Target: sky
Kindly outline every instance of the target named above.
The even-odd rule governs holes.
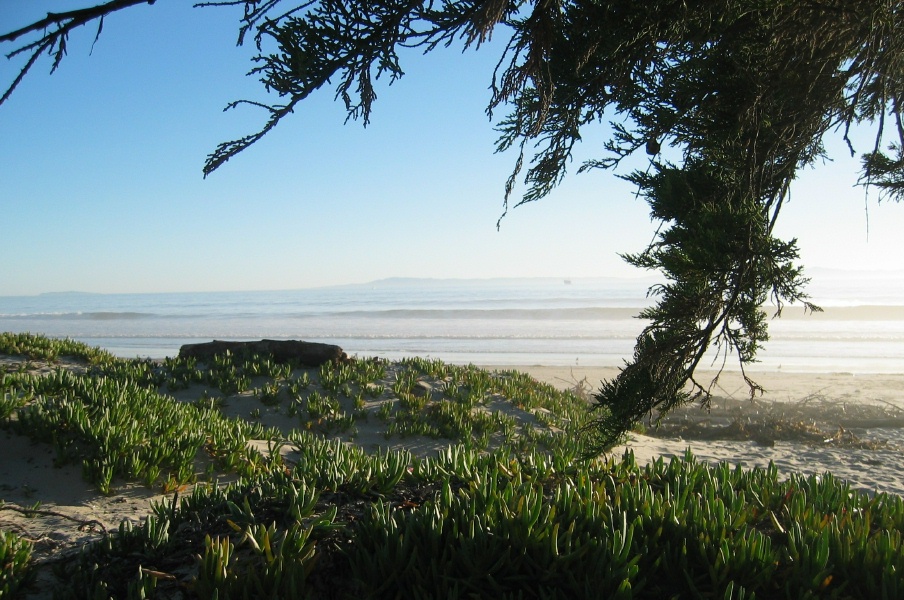
[[[293,289],[362,282],[391,277],[467,278],[644,276],[619,258],[618,253],[642,251],[656,231],[643,200],[611,172],[575,173],[582,160],[603,155],[604,127],[587,132],[564,183],[547,198],[509,212],[497,232],[505,183],[516,158],[513,153],[494,154],[496,134],[485,113],[492,71],[501,51],[502,36],[475,52],[451,48],[423,56],[415,51],[402,56],[403,78],[391,86],[380,84],[370,126],[345,121],[344,108],[326,88],[306,101],[265,138],[204,179],[200,168],[217,144],[258,130],[267,115],[251,107],[222,112],[228,102],[243,98],[270,101],[255,78],[246,76],[254,48],[235,46],[240,10],[233,8],[193,8],[188,0],[160,0],[109,16],[92,50],[95,29],[84,29],[71,36],[68,55],[52,76],[49,57],[42,58],[0,111],[0,257],[0,296],[69,291],[122,293]],[[904,206],[880,202],[855,185],[859,161],[850,157],[838,134],[826,142],[833,162],[802,173],[778,222],[777,236],[798,239],[804,266],[854,270],[901,269],[900,231],[904,230]],[[41,18],[46,11],[74,7],[71,1],[0,0],[0,33]],[[0,59],[0,82],[5,87],[17,74],[22,61]],[[856,132],[857,150],[867,151],[873,143],[867,132]],[[622,174],[647,160],[639,156]]]

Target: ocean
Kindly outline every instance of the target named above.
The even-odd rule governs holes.
[[[457,364],[618,366],[631,356],[635,340],[645,323],[635,317],[650,302],[646,290],[656,281],[650,278],[548,279],[465,280],[390,279],[364,284],[302,290],[227,292],[136,294],[55,293],[32,296],[0,297],[0,331],[39,333],[54,337],[67,337],[107,349],[117,356],[162,358],[176,355],[183,344],[214,340],[297,339],[337,344],[349,354],[397,359],[412,356],[436,358]],[[808,291],[827,312],[809,317],[792,307],[770,323],[771,337],[755,369],[818,372],[887,373],[904,372],[904,273],[848,276],[827,272],[813,281]]]

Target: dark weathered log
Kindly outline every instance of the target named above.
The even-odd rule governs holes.
[[[265,339],[258,341],[227,341],[215,340],[211,342],[183,345],[180,349],[179,356],[183,358],[193,357],[200,361],[209,361],[216,355],[229,351],[235,354],[243,353],[262,354],[270,354],[276,362],[289,362],[307,366],[319,366],[328,362],[339,362],[347,360],[347,356],[339,346],[327,344],[294,340],[269,340]]]

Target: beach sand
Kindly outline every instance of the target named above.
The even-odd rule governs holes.
[[[712,463],[724,462],[749,468],[775,464],[783,476],[830,473],[849,482],[853,489],[904,495],[904,455],[901,423],[889,429],[877,429],[863,418],[904,411],[904,375],[862,375],[771,372],[752,375],[767,391],[751,402],[745,383],[736,372],[723,374],[713,389],[714,399],[711,412],[690,406],[675,417],[714,428],[733,420],[766,415],[791,415],[795,420],[803,416],[824,428],[837,426],[839,413],[845,416],[848,432],[891,437],[891,443],[870,448],[855,448],[781,440],[705,440],[685,438],[664,438],[632,433],[627,442],[611,451],[617,458],[630,450],[640,464],[660,458],[682,457],[689,448],[698,461]],[[109,531],[115,531],[124,519],[137,523],[148,514],[152,502],[169,501],[140,484],[119,485],[112,496],[104,496],[83,480],[80,466],[55,467],[51,447],[5,431],[0,431],[0,501],[0,530],[9,530],[35,542],[36,555],[46,557],[75,549]],[[574,388],[585,393],[595,391],[601,380],[615,376],[615,368],[523,366],[486,367],[491,370],[519,370],[561,389]],[[446,445],[440,440],[385,441],[382,436],[360,430],[355,442],[366,448],[413,446],[416,454],[426,455]],[[29,516],[22,510],[38,506]],[[876,410],[864,413],[862,407],[872,407]],[[699,381],[710,381],[704,374]]]
[[[639,464],[661,457],[683,456],[688,448],[699,461],[714,463],[724,462],[749,468],[767,467],[772,461],[786,478],[793,474],[818,475],[828,472],[848,482],[853,489],[870,492],[885,492],[904,495],[904,424],[899,417],[904,411],[904,374],[798,373],[776,371],[747,373],[765,391],[751,400],[748,387],[739,372],[722,372],[712,390],[713,400],[709,411],[696,406],[686,407],[672,415],[671,423],[681,419],[720,427],[735,419],[778,418],[806,422],[831,433],[843,427],[846,434],[879,442],[875,448],[840,447],[830,444],[815,445],[783,440],[707,440],[684,438],[662,438],[632,433],[628,443],[612,450],[617,455],[631,450]],[[497,369],[512,368],[528,373],[536,379],[563,390],[580,386],[595,391],[603,380],[617,376],[618,369],[603,367],[567,367],[521,366],[517,367],[493,367]],[[697,379],[702,383],[711,381],[716,372],[700,372]]]

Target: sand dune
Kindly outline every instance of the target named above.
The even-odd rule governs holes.
[[[9,530],[36,542],[36,552],[45,556],[68,551],[119,527],[122,520],[140,521],[149,511],[150,503],[168,499],[137,483],[119,485],[112,496],[104,496],[83,479],[80,466],[56,467],[50,444],[35,443],[24,436],[0,431],[3,448],[0,459],[0,529]],[[867,449],[818,445],[782,440],[707,440],[654,437],[650,435],[631,434],[627,443],[612,450],[615,457],[632,451],[638,463],[684,455],[689,448],[698,460],[713,463],[725,462],[749,468],[775,464],[783,476],[830,473],[848,482],[853,489],[904,495],[904,459],[901,452],[901,426],[886,429],[855,429],[858,436],[889,437],[888,445]],[[776,373],[755,373],[755,379],[768,391],[751,402],[744,381],[735,373],[723,374],[713,389],[715,397],[711,413],[689,407],[679,417],[715,427],[731,419],[755,417],[764,413],[775,415],[794,409],[795,419],[802,414],[825,427],[833,425],[827,414],[843,414],[855,419],[863,407],[874,407],[873,416],[904,410],[904,375],[876,375]],[[525,371],[537,379],[560,388],[582,387],[585,392],[598,386],[599,382],[616,374],[616,369],[587,367],[506,366],[501,368]],[[363,428],[354,441],[370,450],[380,447],[410,447],[418,454],[427,455],[448,443],[441,440],[388,440]],[[275,414],[264,417],[271,420],[287,417]]]

